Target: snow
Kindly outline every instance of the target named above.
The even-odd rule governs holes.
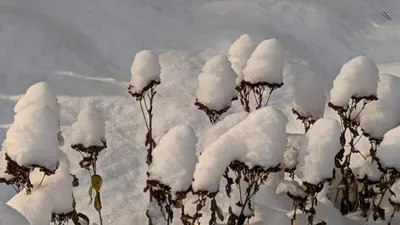
[[[231,64],[227,58],[223,55],[217,55],[208,60],[204,66],[198,78],[197,101],[212,110],[218,111],[230,106],[232,99],[236,98],[235,81],[237,76],[231,67]]]
[[[26,218],[17,211],[16,210],[0,201],[0,225],[30,225],[30,224]]]
[[[283,53],[283,49],[280,41],[276,39],[267,39],[259,44],[251,55],[243,71],[244,76],[244,80],[252,84],[262,83],[275,84],[282,84],[283,82],[284,57]]]
[[[276,190],[276,194],[281,195],[279,194],[285,193],[289,193],[294,196],[303,198],[307,196],[307,195],[305,192],[304,187],[301,186],[297,181],[293,180],[283,180],[278,186]]]
[[[327,179],[332,178],[332,172],[335,167],[334,162],[334,158],[341,148],[340,139],[341,128],[339,122],[336,120],[328,118],[321,118],[315,122],[315,123],[301,140],[299,156],[299,164],[297,168],[296,173],[301,179],[304,182],[317,185]]]
[[[131,69],[131,84],[133,87],[131,91],[134,93],[142,93],[147,86],[153,81],[160,81],[161,68],[158,57],[151,51],[147,50],[144,50],[137,53],[134,58]]]
[[[228,131],[230,129],[242,121],[248,116],[248,112],[238,112],[240,113],[236,113],[228,115],[223,119],[215,124],[207,130],[204,134],[204,142],[203,144],[205,148],[215,141],[222,135]]]
[[[32,225],[40,225],[49,224],[51,219],[51,213],[68,213],[73,210],[72,205],[73,200],[72,195],[72,177],[69,170],[70,164],[68,158],[64,153],[60,153],[60,165],[55,174],[44,178],[42,184],[43,173],[36,169],[32,174],[31,172],[30,178],[34,187],[32,190],[31,194],[27,195],[25,191],[20,192],[10,200],[7,204],[14,208],[26,217]]]
[[[95,107],[89,105],[82,110],[79,115],[76,122],[72,124],[71,143],[74,144],[81,144],[85,147],[96,146],[103,146],[103,142],[106,142],[105,135],[105,126],[104,121],[99,112]]]
[[[312,72],[308,72],[301,75],[301,76],[297,77],[296,81],[294,85],[294,91],[292,105],[293,109],[299,114],[304,117],[309,118],[316,120],[322,117],[325,109],[326,99],[320,78],[316,73]]]
[[[291,169],[295,169],[298,163],[298,156],[300,148],[300,145],[301,139],[303,135],[301,134],[287,134],[287,147],[285,152],[284,153],[283,161],[282,164],[284,168]]]
[[[151,180],[156,180],[170,187],[172,193],[175,193],[188,190],[192,182],[196,163],[197,163],[196,148],[197,138],[192,128],[186,125],[179,125],[170,129],[161,139],[157,147],[153,151],[153,160],[149,170]]]
[[[44,106],[48,106],[55,114],[58,118],[60,116],[60,112],[61,108],[57,98],[53,91],[51,89],[48,83],[44,82],[38,82],[28,88],[25,94],[17,103],[14,108],[14,113],[18,113],[26,107],[32,104],[39,104]]]
[[[211,192],[217,192],[221,178],[226,168],[232,161],[237,160],[244,163],[250,168],[257,166],[261,166],[265,169],[279,165],[283,156],[284,151],[286,147],[286,131],[287,118],[281,111],[272,107],[266,107],[252,112],[242,121],[234,126],[205,148],[199,158],[194,175],[193,189],[196,191],[201,190],[205,190]]]
[[[21,166],[30,167],[33,165],[37,165],[42,166],[50,170],[54,170],[58,166],[59,143],[57,138],[58,126],[58,121],[53,112],[48,106],[32,105],[25,108],[15,115],[14,122],[8,130],[6,136],[6,138],[3,143],[3,147],[9,157]]]
[[[394,194],[395,195],[391,195],[390,198],[391,201],[397,204],[400,204],[400,180],[397,180],[390,188],[390,189]]]
[[[400,83],[400,78],[393,75],[387,74],[380,74],[380,80],[377,92],[378,100],[373,102],[369,103],[361,113],[359,118],[361,126],[364,132],[373,138],[378,139],[382,139],[384,134],[391,129],[399,125],[400,125],[400,104],[398,103],[400,100],[400,92],[398,86]]]
[[[236,85],[239,86],[243,80],[244,78],[243,71],[246,66],[246,64],[251,55],[255,49],[256,48],[256,44],[255,42],[249,34],[243,34],[236,40],[232,44],[229,49],[228,53],[229,59],[232,65],[233,70],[235,71],[238,76],[236,80]]]
[[[378,165],[376,160],[372,162],[372,157],[370,157],[366,159],[363,165],[362,165],[358,168],[353,168],[352,170],[356,175],[358,180],[359,179],[367,179],[370,181],[378,181],[382,178],[383,174],[379,169]]]
[[[399,150],[400,144],[399,140],[400,134],[400,126],[399,126],[387,132],[384,136],[383,140],[379,146],[376,155],[380,160],[380,162],[384,168],[393,168],[397,170],[398,171],[400,171],[400,154]]]
[[[256,218],[254,218],[258,221],[253,224],[257,225],[279,225],[290,224],[290,218],[284,213],[275,209],[273,209],[268,207],[256,205],[256,210],[260,212],[256,214]]]
[[[373,96],[377,96],[377,88],[379,80],[379,72],[378,68],[374,62],[369,57],[363,56],[357,56],[344,64],[341,69],[339,75],[335,78],[332,89],[330,93],[331,96],[330,101],[333,105],[342,107],[346,108],[349,102],[352,97],[363,98]]]
[[[7,167],[7,162],[5,156],[5,151],[0,151],[0,179],[5,179],[7,181],[11,180],[14,176],[10,174],[6,173]]]

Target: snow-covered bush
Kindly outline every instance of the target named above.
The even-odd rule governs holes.
[[[240,101],[243,106],[245,111],[249,112],[251,109],[251,100],[250,95],[253,95],[255,100],[256,109],[266,106],[268,103],[273,91],[281,87],[283,83],[284,55],[282,46],[279,40],[275,39],[267,39],[260,43],[255,49],[248,60],[244,69],[243,70],[243,79],[237,89],[239,95]],[[264,103],[264,97],[267,87],[269,89],[268,98]]]
[[[93,190],[96,192],[94,200],[94,209],[98,212],[100,223],[102,225],[103,221],[101,213],[102,205],[100,195],[100,190],[102,186],[102,178],[97,171],[97,162],[100,152],[106,148],[105,129],[105,124],[97,109],[91,106],[88,106],[82,110],[79,115],[76,122],[71,126],[71,148],[80,153],[83,157],[79,164],[84,169],[88,171],[90,175],[91,185],[89,189],[90,204],[92,201],[92,194]]]
[[[237,99],[235,88],[235,82],[237,75],[232,68],[230,63],[226,56],[222,55],[217,55],[208,60],[202,69],[201,73],[198,77],[198,86],[196,104],[199,108],[199,109],[204,111],[207,115],[212,123],[214,123],[219,120],[220,115],[227,111],[230,107],[233,100]]]

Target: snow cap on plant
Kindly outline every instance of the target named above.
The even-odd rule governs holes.
[[[71,130],[71,141],[72,145],[80,144],[87,148],[93,146],[101,146],[105,145],[106,141],[105,134],[105,125],[104,121],[99,112],[94,106],[88,105],[81,111],[78,117],[76,122],[72,124]]]
[[[192,128],[185,125],[179,125],[172,128],[162,137],[158,146],[153,151],[153,160],[149,169],[149,179],[157,181],[171,188],[171,192],[174,194],[178,192],[184,192],[188,190],[192,182],[196,163],[197,163],[196,148],[197,139]]]
[[[282,159],[286,146],[286,131],[287,117],[279,110],[272,107],[265,107],[252,112],[244,119],[228,130],[205,148],[199,158],[194,175],[193,189],[196,191],[203,191],[214,192],[218,191],[221,178],[226,169],[232,162],[236,160],[242,163],[250,169],[258,166],[264,170],[268,170],[279,165]]]
[[[208,60],[204,66],[198,78],[197,103],[206,108],[210,110],[219,111],[223,111],[231,106],[231,101],[237,98],[235,87],[236,85],[235,79],[236,81],[237,76],[231,67],[231,64],[225,55],[217,55]]]
[[[147,90],[153,86],[160,83],[161,67],[159,61],[158,56],[149,50],[144,50],[137,53],[134,58],[131,68],[131,83],[129,88],[131,93],[135,96],[140,96]]]
[[[331,179],[333,175],[333,171],[335,167],[334,161],[336,154],[342,149],[340,142],[341,128],[339,122],[336,120],[328,118],[321,118],[315,122],[315,123],[303,137],[300,144],[299,162],[296,173],[302,181],[314,185],[318,185],[326,180]]]
[[[16,114],[14,118],[14,122],[8,130],[6,136],[6,138],[3,143],[3,147],[9,157],[20,166],[28,168],[35,167],[41,167],[53,171],[57,168],[60,150],[57,135],[59,129],[58,120],[51,109],[47,106],[31,104],[30,106],[25,107]]]
[[[349,61],[343,65],[339,74],[334,81],[332,89],[330,93],[331,97],[330,100],[330,104],[334,106],[334,107],[347,108],[351,98],[360,99],[364,99],[375,100],[377,97],[377,90],[379,79],[379,71],[376,65],[373,60],[365,56],[357,56]]]
[[[233,70],[235,71],[238,76],[236,80],[236,85],[238,86],[240,85],[242,81],[244,76],[243,74],[243,70],[246,66],[246,64],[249,58],[254,50],[256,46],[256,44],[253,40],[249,34],[243,34],[231,45],[228,53],[229,59],[232,65]]]
[[[380,164],[381,164],[384,169],[394,169],[399,172],[400,172],[400,150],[399,152],[400,146],[400,126],[397,127],[387,132],[384,136],[383,140],[380,144],[376,153],[376,155],[379,159]]]
[[[259,44],[251,55],[247,62],[246,66],[243,71],[244,81],[254,85],[259,84],[267,84],[270,86],[277,86],[279,87],[283,85],[283,78],[284,60],[283,49],[281,44],[279,40],[275,39],[267,39]]]
[[[307,73],[303,74],[297,78],[294,87],[294,92],[292,104],[293,111],[300,117],[309,118],[314,121],[322,117],[324,112],[326,100],[322,86],[320,78],[316,73],[312,72]]]

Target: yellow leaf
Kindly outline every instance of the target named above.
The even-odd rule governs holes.
[[[89,203],[90,205],[93,199],[92,196],[92,185],[89,189],[88,193],[90,198],[90,201]]]
[[[102,179],[100,175],[92,175],[91,180],[92,188],[94,189],[98,192],[100,192],[100,191],[102,184]]]
[[[97,211],[100,211],[102,208],[100,197],[100,193],[98,192],[97,192],[95,197],[94,206]]]

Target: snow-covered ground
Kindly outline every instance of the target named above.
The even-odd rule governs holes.
[[[127,93],[133,56],[140,50],[149,49],[160,55],[162,74],[160,87],[155,102],[155,132],[158,139],[172,127],[179,124],[187,124],[193,127],[198,137],[210,125],[207,117],[194,106],[198,77],[205,62],[216,54],[226,54],[231,43],[244,33],[250,34],[257,42],[269,38],[280,38],[285,51],[286,65],[284,72],[284,87],[274,93],[271,103],[280,107],[289,117],[289,131],[298,131],[303,127],[291,114],[292,86],[295,77],[311,69],[323,77],[324,91],[328,94],[333,80],[344,63],[355,56],[365,54],[379,64],[381,71],[400,75],[400,0],[222,0],[218,1],[206,0],[51,0],[0,0],[0,141],[13,119],[13,109],[16,102],[29,86],[39,81],[47,81],[59,97],[61,108],[61,124],[66,144],[62,148],[71,161],[72,171],[80,180],[80,186],[74,191],[80,210],[96,221],[97,214],[88,202],[87,189],[89,185],[87,174],[78,167],[80,155],[70,149],[71,124],[76,120],[80,110],[90,103],[96,106],[106,120],[106,135],[108,148],[101,153],[98,169],[104,180],[102,194],[104,224],[144,224],[147,195],[142,192],[146,177],[145,151],[143,147],[145,130],[137,103]],[[15,194],[14,189],[0,186],[0,201],[5,202]],[[393,20],[386,20],[381,11],[387,12]],[[232,111],[240,110],[238,103],[234,103]],[[202,146],[203,140],[201,136],[197,145]]]

